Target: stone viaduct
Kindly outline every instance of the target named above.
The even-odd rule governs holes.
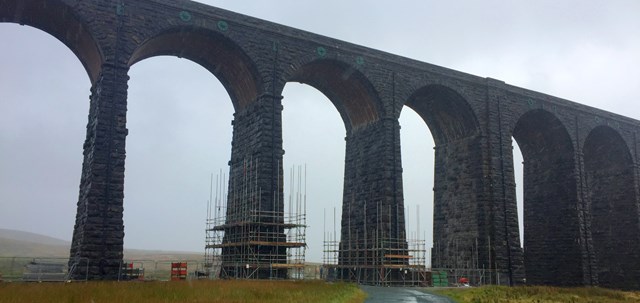
[[[640,289],[639,138],[639,121],[526,89],[413,60],[190,1],[173,0],[0,0],[0,21],[27,25],[46,31],[69,47],[83,64],[92,83],[89,115],[75,226],[70,254],[71,260],[89,260],[90,279],[115,279],[123,256],[123,191],[125,180],[127,90],[128,70],[134,64],[152,56],[169,55],[187,58],[205,67],[223,83],[234,105],[232,156],[229,163],[231,180],[240,176],[243,158],[259,159],[258,181],[265,210],[281,207],[282,172],[281,92],[288,81],[302,82],[317,88],[330,99],[342,117],[347,132],[341,248],[353,245],[344,239],[371,237],[374,232],[381,238],[405,239],[399,116],[405,105],[418,112],[431,131],[435,142],[434,229],[433,268],[457,268],[476,261],[478,267],[499,271],[502,283],[522,283],[561,285],[596,285]],[[524,249],[520,246],[512,153],[512,137],[516,140],[524,155]],[[393,220],[363,214],[367,204],[391,210]],[[348,256],[340,256],[342,262],[350,263]],[[348,217],[351,229],[344,228]]]

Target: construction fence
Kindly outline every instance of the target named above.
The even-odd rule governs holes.
[[[67,281],[71,279],[69,273],[69,258],[33,257],[0,257],[0,281],[9,282],[17,281],[32,282],[44,282]],[[85,273],[84,275],[80,274],[79,276],[83,276],[87,281],[89,261],[85,260],[81,263],[87,265],[82,268],[75,268],[77,273]]]
[[[71,277],[69,268],[70,260],[66,258],[28,257],[0,257],[0,281],[7,282],[46,282],[87,281],[89,269],[92,265],[88,259],[74,260],[71,271],[75,274]],[[206,274],[203,260],[125,260],[120,262],[118,280],[123,281],[137,280],[142,281],[157,281],[205,279],[213,278]]]

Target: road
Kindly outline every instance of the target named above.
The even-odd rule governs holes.
[[[397,302],[408,303],[412,302],[421,303],[454,303],[453,301],[447,298],[423,292],[415,288],[382,287],[372,286],[366,286],[364,285],[360,287],[369,295],[364,303],[388,303]]]

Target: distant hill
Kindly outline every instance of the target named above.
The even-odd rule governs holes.
[[[68,258],[69,252],[70,244],[64,245],[60,245],[42,244],[30,241],[24,241],[0,237],[0,257],[46,257],[57,258],[59,257]]]
[[[38,257],[61,258],[68,258],[71,242],[47,236],[29,232],[6,229],[0,229],[0,257]],[[125,259],[134,260],[202,260],[205,252],[182,252],[154,250],[124,249]]]
[[[0,229],[0,239],[12,240],[16,240],[26,242],[30,242],[39,244],[61,246],[70,246],[70,241],[67,241],[43,235],[29,232],[7,229]]]

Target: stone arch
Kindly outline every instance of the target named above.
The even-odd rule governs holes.
[[[478,193],[478,185],[482,183],[481,145],[479,140],[480,129],[478,121],[472,107],[464,97],[452,88],[442,85],[431,84],[417,89],[404,104],[416,112],[429,128],[436,146],[435,153],[433,195],[433,212],[434,216],[432,264],[433,268],[464,268],[471,259],[485,260],[485,256],[476,256],[475,251],[484,255],[484,250],[478,251],[477,246],[478,240],[482,240],[480,227],[482,219],[477,216],[462,220],[470,214],[476,214],[481,206],[482,197]],[[490,264],[484,264],[488,268]]]
[[[591,226],[591,232],[598,271],[598,280],[601,285],[608,287],[632,289],[637,289],[640,284],[640,273],[638,253],[638,197],[634,186],[635,182],[633,160],[629,149],[624,140],[617,131],[607,126],[598,126],[591,130],[584,143],[583,151],[586,181],[590,200]]]
[[[583,284],[582,263],[579,215],[577,209],[577,182],[574,147],[570,136],[565,126],[554,114],[541,109],[536,109],[527,112],[519,118],[511,134],[520,147],[524,160],[524,254],[527,282],[531,284],[564,285]]]
[[[473,110],[469,103],[456,91],[448,87],[441,85],[428,85],[417,90],[411,96],[405,104],[421,116],[431,131],[436,145],[439,145],[458,140],[471,137],[480,133],[479,123]]]
[[[134,50],[128,62],[129,66],[147,58],[164,55],[175,56],[191,60],[207,69],[219,79],[227,91],[237,112],[245,108],[250,104],[256,101],[262,86],[257,68],[253,62],[240,46],[230,39],[215,31],[189,26],[185,27],[178,27],[165,30],[147,39]]]
[[[15,1],[4,1],[0,2],[0,22],[8,22],[31,26],[44,31],[58,39],[70,49],[80,61],[84,67],[90,79],[91,83],[95,83],[100,74],[104,58],[98,45],[92,35],[86,24],[76,13],[72,7],[62,1],[56,0],[17,0]]]
[[[318,59],[299,66],[294,70],[293,69],[285,82],[294,81],[310,85],[326,95],[329,100],[334,104],[343,119],[347,132],[370,124],[379,120],[381,110],[382,106],[377,93],[373,86],[363,73],[351,65],[341,61],[333,59]]]

